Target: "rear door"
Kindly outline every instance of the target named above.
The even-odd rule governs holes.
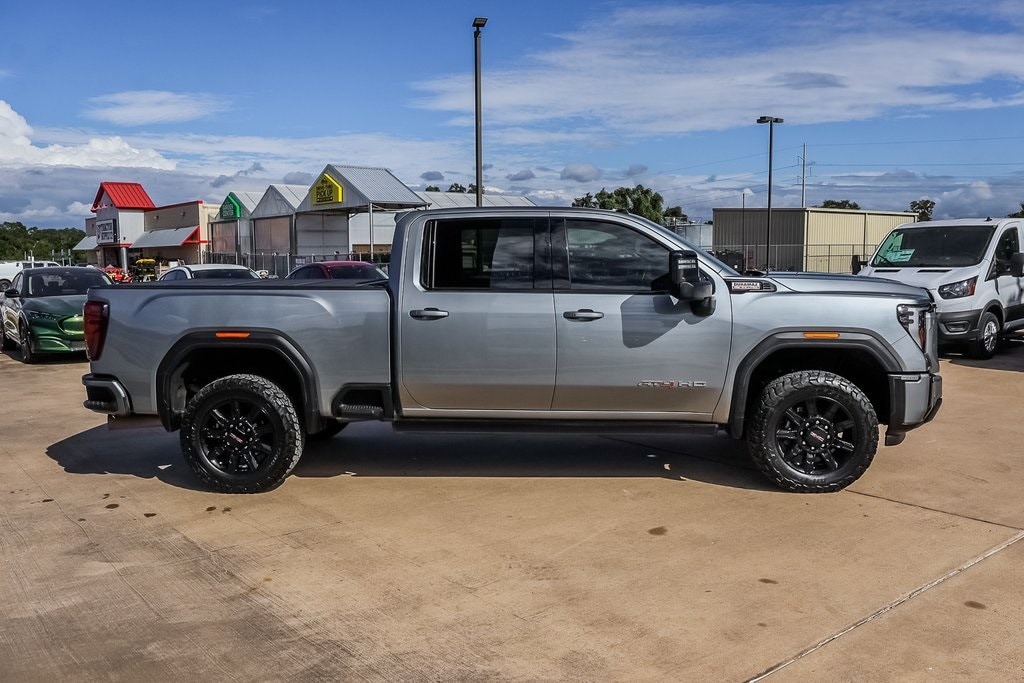
[[[729,360],[732,328],[730,300],[723,280],[709,271],[704,274],[714,282],[718,304],[711,316],[696,315],[689,304],[674,300],[667,292],[670,247],[630,225],[603,219],[553,220],[553,265],[557,335],[557,368],[553,410],[605,413],[654,419],[689,415],[699,419],[712,413],[722,393]]]
[[[549,242],[546,211],[510,217],[460,216],[430,220],[424,228],[421,254],[405,258],[399,309],[399,373],[403,411],[407,414],[448,412],[453,416],[473,416],[488,411],[547,411],[551,405],[555,368],[555,324],[548,254]]]

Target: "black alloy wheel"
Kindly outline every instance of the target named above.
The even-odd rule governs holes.
[[[28,323],[22,322],[19,326],[19,343],[21,359],[24,364],[32,364],[36,362],[36,356],[33,352],[31,346],[32,342],[30,329]]]
[[[180,437],[183,453],[190,466],[200,479],[216,490],[232,493],[252,493],[269,490],[279,485],[293,469],[301,456],[304,441],[301,423],[290,399],[275,383],[256,375],[232,375],[210,382],[190,400],[183,417]]]
[[[847,380],[832,373],[805,371],[783,376],[770,383],[764,390],[755,409],[749,436],[751,455],[755,463],[768,478],[787,490],[810,492],[831,492],[844,488],[860,477],[873,459],[878,440],[878,422],[873,406],[860,389]]]

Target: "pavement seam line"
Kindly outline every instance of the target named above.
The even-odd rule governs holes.
[[[1016,531],[1022,531],[1021,527],[963,514],[899,500],[887,497],[859,491],[849,490],[849,493],[896,504],[906,506],[925,511],[932,512],[995,526]]]
[[[761,681],[847,634],[879,618],[899,606],[955,577],[981,562],[1024,539],[1024,531],[1020,531],[1005,541],[951,570],[945,574],[901,596],[868,615],[847,626],[843,629],[820,640],[789,658],[776,664],[746,680],[745,683],[754,683]]]

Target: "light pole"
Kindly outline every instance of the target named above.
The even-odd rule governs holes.
[[[473,20],[474,34],[475,114],[476,194],[476,207],[482,206],[482,135],[481,112],[482,105],[481,90],[481,30],[486,24],[488,19],[484,17],[477,17]]]
[[[766,240],[766,271],[770,270],[771,215],[772,201],[772,179],[773,157],[773,128],[776,123],[780,124],[784,122],[783,118],[764,115],[758,118],[756,123],[760,124],[769,123],[769,151],[768,174],[767,201]]]

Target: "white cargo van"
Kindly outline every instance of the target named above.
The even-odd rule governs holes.
[[[60,266],[60,264],[52,261],[40,261],[31,260],[27,261],[8,261],[0,262],[0,292],[5,291],[10,285],[15,275],[24,268]]]
[[[1000,336],[1024,326],[1024,257],[1020,250],[1024,233],[1024,220],[1016,218],[999,219],[981,218],[923,222],[900,225],[887,236],[858,275],[886,278],[926,288],[937,306],[940,345],[965,344],[969,353],[976,358],[990,358],[996,351]]]

